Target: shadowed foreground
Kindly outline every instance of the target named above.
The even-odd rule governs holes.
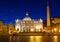
[[[60,36],[0,36],[0,42],[60,42]]]

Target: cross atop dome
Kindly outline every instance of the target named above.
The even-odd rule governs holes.
[[[26,16],[28,16],[28,12],[26,12]]]
[[[26,16],[24,17],[29,17],[28,11],[27,13],[26,11]]]
[[[26,15],[24,19],[22,20],[29,20],[30,22],[31,19],[28,14],[28,12],[26,12]]]

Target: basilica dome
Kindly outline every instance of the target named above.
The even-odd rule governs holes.
[[[29,20],[27,21],[31,21],[31,19],[28,14],[28,12],[26,12],[26,15],[23,19],[24,21]]]

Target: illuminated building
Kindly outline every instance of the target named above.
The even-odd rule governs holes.
[[[3,34],[5,35],[8,34],[8,30],[7,25],[3,24],[2,20],[1,22],[0,20],[0,35]]]
[[[14,25],[12,24],[7,25],[2,23],[4,22],[0,21],[0,35],[4,34],[2,35],[12,34],[13,33],[15,29],[14,30]]]
[[[60,25],[60,18],[52,18],[52,23],[56,24],[59,23]]]
[[[8,31],[10,35],[11,34],[14,33],[15,29],[14,30],[14,25],[12,24],[10,24],[6,27],[8,27]]]
[[[3,27],[3,34],[5,34],[5,35],[9,33],[7,26],[7,25],[4,24]]]
[[[12,24],[6,25],[2,23],[4,22],[0,21],[0,36],[2,34],[7,35],[8,34],[12,34],[14,31],[14,25]]]
[[[33,31],[36,32],[40,32],[43,28],[43,20],[42,19],[36,20],[32,20],[29,16],[27,11],[25,18],[22,19],[24,20],[21,20],[17,19],[16,22],[15,28],[17,31],[18,32],[29,32]]]
[[[4,33],[3,32],[3,24],[1,20],[0,22],[0,34]]]
[[[55,27],[57,30],[57,31],[55,32],[60,33],[60,18],[51,18],[51,24],[54,30]]]

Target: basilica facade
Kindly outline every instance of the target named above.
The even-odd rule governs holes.
[[[22,20],[18,19],[15,20],[16,24],[15,23],[15,28],[18,33],[21,32],[41,32],[43,29],[43,20],[42,19],[34,20],[29,17],[28,12],[26,12],[26,15]]]

